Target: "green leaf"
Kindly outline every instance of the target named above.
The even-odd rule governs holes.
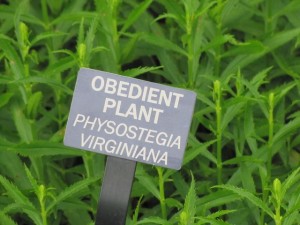
[[[12,220],[12,218],[5,214],[1,212],[0,213],[0,225],[17,225],[17,224],[16,222]]]
[[[247,103],[247,99],[243,98],[244,99],[239,99],[235,104],[227,108],[226,111],[223,116],[221,124],[221,129],[224,131],[228,125],[233,119],[238,117],[238,116],[241,112],[244,107]]]
[[[0,77],[0,84],[8,84],[12,82],[14,80],[8,77]]]
[[[138,170],[136,174],[136,177],[141,185],[145,187],[150,193],[158,199],[160,199],[160,193],[157,187],[156,183],[152,177],[148,175],[145,171],[141,170]]]
[[[200,221],[199,222],[195,224],[198,225],[202,224],[206,223],[204,224],[209,223],[211,225],[232,225],[229,223],[225,222],[221,220],[216,219],[212,219],[203,217],[198,217],[196,218]]]
[[[122,73],[124,76],[135,77],[140,75],[143,74],[153,71],[157,70],[162,68],[162,66],[158,66],[156,67],[142,67],[130,69],[123,71]]]
[[[299,181],[300,175],[300,167],[299,167],[293,171],[286,179],[283,183],[282,186],[282,196],[284,196],[289,188],[296,182]]]
[[[299,131],[300,125],[300,118],[295,118],[295,119],[291,121],[285,125],[277,132],[276,133],[273,138],[273,144],[275,144],[280,141],[287,137],[289,135],[298,131]]]
[[[47,3],[52,12],[55,14],[59,13],[63,5],[63,2],[61,1],[57,1],[47,0]]]
[[[39,188],[37,181],[33,176],[30,171],[26,165],[24,165],[25,170],[27,177],[30,182],[33,189],[36,195],[37,196],[38,196]]]
[[[5,94],[1,94],[0,97],[0,108],[6,105],[14,94],[12,93],[3,93]]]
[[[31,42],[30,44],[33,46],[39,43],[40,41],[44,41],[46,39],[50,39],[55,40],[55,37],[59,37],[68,35],[68,33],[67,33],[56,31],[55,32],[51,31],[52,32],[45,32],[41,33],[34,37],[34,38]]]
[[[183,163],[183,165],[185,165],[198,156],[201,155],[205,157],[215,164],[215,165],[217,164],[217,160],[215,156],[209,151],[206,149],[217,141],[215,140],[204,143],[199,143],[197,147],[190,149],[189,149],[186,151]]]
[[[15,125],[18,131],[20,137],[22,141],[28,144],[33,141],[33,137],[32,130],[30,122],[25,116],[20,106],[16,104],[14,104],[12,108],[12,112],[14,120]]]
[[[124,24],[121,29],[120,33],[122,33],[126,32],[126,31],[146,10],[152,2],[152,0],[147,0],[138,4],[138,6],[134,8],[131,12],[127,17]]]
[[[226,215],[230,213],[236,212],[238,210],[220,210],[207,216],[209,218],[216,218]]]
[[[230,185],[218,185],[213,187],[218,188],[220,188],[225,189],[231,191],[236,194],[242,197],[247,199],[249,201],[256,206],[260,208],[270,216],[273,218],[274,215],[271,209],[260,199],[250,192],[246,190]]]
[[[292,40],[294,38],[300,33],[300,28],[296,28],[296,29],[287,30],[280,33],[278,33],[263,41],[263,45],[265,46],[265,50],[259,53],[252,54],[248,55],[237,55],[229,64],[223,72],[222,74],[222,78],[224,78],[235,72],[239,69],[241,69],[268,53]]]
[[[79,30],[77,38],[77,49],[79,48],[79,44],[83,43],[84,41],[84,16],[81,20],[79,28]]]
[[[144,219],[143,219],[136,223],[137,225],[140,224],[147,224],[149,225],[154,224],[167,225],[171,225],[173,224],[164,219],[157,217],[149,217]]]
[[[73,91],[65,85],[50,78],[35,76],[31,76],[31,77],[20,79],[13,82],[12,83],[20,84],[35,83],[46,84],[54,88],[56,88],[63,91],[68,94],[72,95],[73,93]]]
[[[183,225],[194,224],[195,217],[196,211],[196,205],[197,197],[195,187],[195,181],[193,176],[191,173],[192,179],[189,191],[185,199],[183,210],[180,214],[179,218],[180,218],[179,224]]]
[[[96,12],[92,12],[84,11],[86,12],[80,11],[76,11],[78,12],[71,12],[62,14],[58,17],[52,20],[49,25],[53,26],[54,25],[64,23],[64,22],[68,22],[81,21],[82,17],[83,18],[90,20],[94,19],[97,15],[97,13]]]
[[[235,38],[231,35],[227,34],[223,35],[219,35],[214,37],[209,43],[205,44],[205,46],[200,50],[203,51],[207,51],[223,45],[224,44],[228,42],[232,42],[234,39]]]
[[[272,69],[272,67],[269,67],[260,71],[251,79],[249,88],[251,88],[252,85],[253,87],[253,89],[257,91],[261,85],[265,84],[267,82],[266,79],[268,75],[268,74]],[[256,96],[258,95],[253,92],[254,96]]]
[[[172,174],[172,179],[175,187],[177,191],[183,199],[185,198],[189,190],[189,185],[185,180],[181,173],[177,173],[177,172]]]
[[[209,209],[215,207],[221,206],[241,199],[242,198],[238,195],[232,192],[224,190],[220,190],[213,193],[208,194],[203,197],[199,198],[197,201],[197,211],[202,209],[204,207]]]
[[[278,54],[275,50],[274,52],[273,50],[272,55],[276,61],[276,62],[283,71],[288,75],[296,79],[300,76],[299,75],[297,71],[293,69],[292,65],[290,65],[291,59],[286,57],[285,55]]]
[[[156,46],[162,48],[176,52],[187,57],[188,57],[188,55],[186,51],[175,44],[169,40],[161,36],[157,36],[152,34],[144,34],[142,37],[143,40],[148,43]]]
[[[276,95],[275,101],[275,105],[277,105],[277,102],[281,101],[280,100],[288,95],[288,91],[289,93],[297,84],[293,82],[290,83],[285,85],[281,85],[278,91],[280,92]]]
[[[131,35],[133,34],[128,35],[129,38],[125,45],[120,49],[120,61],[124,63],[124,64],[129,63],[131,62],[132,58],[133,57],[136,50],[136,46],[138,42],[139,39],[140,41],[141,33],[134,33],[136,34]],[[127,35],[127,33],[123,35]]]
[[[77,182],[70,186],[66,188],[57,196],[54,199],[47,208],[46,210],[48,213],[48,215],[53,208],[54,207],[60,203],[72,197],[78,193],[85,189],[90,185],[94,183],[100,179],[98,177],[94,177],[92,178],[86,178],[82,180]]]
[[[9,64],[11,69],[13,73],[14,74],[13,79],[17,80],[18,79],[24,78],[25,74],[25,69],[22,61],[15,49],[11,45],[9,42],[10,41],[5,40],[1,39],[3,40],[0,40],[0,49],[4,52],[4,56],[9,60]],[[27,94],[25,89],[23,85],[21,85],[17,88],[19,88],[21,95],[22,93],[23,102],[26,103],[27,103]],[[5,77],[4,80],[6,79]]]
[[[6,178],[1,175],[0,176],[0,184],[4,187],[7,192],[8,196],[13,199],[16,203],[23,205],[23,210],[37,225],[41,225],[42,224],[41,219],[39,216],[38,211],[31,202],[20,190],[20,189],[7,180]]]
[[[163,70],[158,70],[154,72],[162,76],[166,79],[174,84],[179,85],[186,82],[185,79],[185,78],[179,70],[179,66],[175,58],[165,50],[163,48],[157,49],[157,55],[160,61],[161,65],[164,65]]]
[[[12,38],[6,35],[2,34],[0,34],[0,40],[2,40],[0,41],[5,40],[9,42],[15,46],[17,45],[17,42]]]
[[[238,55],[247,54],[253,54],[260,53],[266,50],[265,49],[264,45],[259,41],[257,40],[252,40],[245,43],[240,44],[225,52],[222,56],[222,57],[226,57]]]
[[[298,13],[298,11],[300,8],[300,2],[295,0],[294,1],[286,2],[288,3],[283,6],[285,7],[282,7],[278,12],[277,11],[275,15],[273,15],[273,19],[274,18],[281,16],[285,16],[283,15],[289,14],[293,12]]]
[[[95,17],[92,22],[86,35],[85,44],[86,44],[88,49],[88,54],[89,52],[92,48],[93,43],[95,38],[96,33],[99,23],[99,17]]]
[[[295,192],[293,195],[294,196],[289,199],[289,205],[284,216],[284,224],[291,224],[289,223],[288,222],[289,220],[293,221],[291,223],[295,220],[295,216],[299,219],[300,200],[300,195],[297,195],[299,194]]]
[[[41,104],[42,96],[43,98],[42,92],[39,91],[34,93],[29,97],[27,107],[26,106],[27,116],[30,118],[36,118],[38,111],[39,107]]]
[[[106,49],[108,48],[97,46],[99,47],[93,48],[94,42],[95,37],[99,23],[99,18],[97,17],[95,17],[90,26],[88,31],[86,35],[85,42],[83,43],[78,43],[79,45],[80,46],[85,44],[86,48],[86,51],[84,55],[87,57],[83,57],[83,61],[81,67],[85,66],[87,67],[90,63],[91,56],[92,52],[98,52]],[[80,55],[80,50],[78,53],[79,57]],[[80,48],[78,46],[77,52]]]
[[[152,23],[156,22],[163,19],[170,18],[175,19],[173,20],[178,20],[178,17],[176,15],[169,13],[165,13],[161,15],[160,15],[154,19]]]
[[[34,207],[30,200],[19,190],[19,188],[14,185],[10,182],[4,177],[1,174],[0,176],[0,182],[2,185],[6,190],[9,196],[17,203],[30,206],[32,209],[33,211],[34,209]]]
[[[0,147],[0,167],[1,175],[7,177],[11,178],[13,183],[18,187],[22,187],[24,189],[28,189],[30,188],[30,184],[26,176],[26,174],[24,170],[24,163],[22,157],[20,157],[17,153],[5,151],[4,152],[2,147]],[[8,147],[14,144],[6,143],[4,142],[6,141],[0,138],[0,145],[3,145]]]
[[[212,108],[216,107],[215,106],[213,102],[207,97],[202,93],[199,92],[199,90],[195,90],[197,93],[197,99],[201,101]]]
[[[75,156],[79,156],[84,154],[82,151],[67,147],[60,143],[56,143],[47,141],[33,141],[32,143],[28,144],[22,144],[11,146],[3,146],[0,142],[0,149],[4,150],[9,151],[15,152],[23,156],[34,156],[32,157],[48,156],[63,155],[68,156],[66,155]]]
[[[182,203],[178,200],[177,200],[174,198],[168,198],[166,199],[165,200],[166,204],[169,208],[173,208],[180,209],[183,207]]]
[[[74,58],[73,56],[69,56],[62,58],[61,59],[49,65],[49,67],[47,67],[46,71],[43,71],[43,73],[44,77],[36,77],[32,76],[38,81],[31,81],[33,82],[37,82],[46,83],[48,82],[55,87],[57,87],[69,93],[70,93],[70,90],[67,90],[66,86],[65,86],[60,82],[53,80],[53,77],[60,73],[61,73],[76,66],[77,62]]]
[[[139,199],[139,200],[135,209],[134,212],[132,220],[133,220],[133,224],[136,224],[138,220],[140,208],[141,208],[141,202],[143,197],[142,195]]]
[[[300,34],[300,28],[294,28],[296,29],[285,30],[274,35],[267,39],[263,42],[266,47],[268,48],[267,52],[271,51],[285,44],[295,38]]]
[[[241,163],[247,162],[255,164],[259,164],[264,163],[264,160],[256,158],[252,156],[239,156],[241,157],[236,157],[225,161],[224,160],[223,165],[233,165]]]
[[[185,21],[185,13],[183,7],[181,7],[181,4],[174,4],[174,1],[172,0],[159,0],[160,3],[166,8],[168,13],[174,15],[176,19],[177,24],[183,29],[185,29],[186,24]]]
[[[68,224],[77,225],[84,225],[82,224],[90,225],[94,225],[95,223],[96,222],[92,222],[90,212],[91,214],[91,211],[88,205],[84,204],[83,206],[82,201],[79,200],[77,201],[72,200],[72,204],[68,202],[67,204],[63,203],[61,207],[60,207],[63,211],[68,220]]]

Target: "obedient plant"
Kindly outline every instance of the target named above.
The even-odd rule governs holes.
[[[11,225],[23,225],[93,224],[105,165],[105,157],[98,154],[76,150],[63,146],[62,142],[77,73],[80,67],[87,67],[192,90],[197,93],[197,100],[182,169],[177,171],[138,164],[129,205],[127,224],[175,224],[186,225],[215,224],[219,225],[228,224],[250,225],[255,224],[293,225],[300,224],[300,161],[299,60],[300,26],[299,12],[300,4],[299,0],[145,0],[93,0],[56,1],[46,0],[5,0],[0,3],[0,217],[0,224]]]

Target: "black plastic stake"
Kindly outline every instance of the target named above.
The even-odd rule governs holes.
[[[136,167],[136,162],[128,160],[110,156],[108,156],[107,159],[104,177],[102,184],[102,186],[97,212],[95,225],[124,225],[126,221],[127,209],[129,200]]]

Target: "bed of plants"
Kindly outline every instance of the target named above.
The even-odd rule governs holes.
[[[99,154],[76,150],[63,146],[62,142],[77,72],[80,67],[87,67],[192,90],[197,93],[197,101],[182,169],[178,171],[138,164],[128,212],[127,224],[197,225],[204,224],[227,225],[231,224],[246,225],[300,225],[300,12],[300,0],[294,0],[124,0],[1,0],[0,5],[0,225],[93,225],[106,158]]]

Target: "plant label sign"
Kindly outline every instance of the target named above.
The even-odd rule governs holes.
[[[73,97],[64,140],[65,145],[81,149],[149,164],[175,169],[180,169],[187,141],[191,120],[193,114],[196,97],[195,92],[168,86],[91,69],[83,68],[79,71]]]

